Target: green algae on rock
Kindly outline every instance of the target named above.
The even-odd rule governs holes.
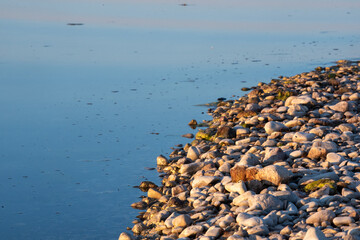
[[[312,192],[321,188],[325,186],[327,186],[334,192],[336,192],[336,184],[334,180],[328,179],[320,179],[318,180],[317,180],[307,184],[304,188],[305,191],[308,192]]]

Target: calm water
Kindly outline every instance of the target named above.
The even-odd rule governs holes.
[[[129,207],[142,193],[132,187],[147,179],[159,183],[157,171],[148,171],[144,167],[156,167],[156,155],[169,153],[175,144],[188,142],[181,135],[192,131],[186,124],[193,118],[200,120],[207,118],[206,109],[194,105],[213,101],[220,97],[238,96],[242,87],[268,81],[280,75],[290,75],[310,70],[319,65],[329,65],[337,59],[358,59],[360,55],[360,1],[253,1],[175,1],[55,0],[0,0],[0,195],[0,231],[3,239],[117,239],[120,232],[125,231],[138,212]],[[83,23],[74,26],[67,23]]]

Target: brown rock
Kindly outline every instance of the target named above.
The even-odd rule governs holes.
[[[308,156],[310,159],[314,159],[325,158],[327,154],[327,152],[325,148],[319,147],[311,147],[310,152],[309,150]]]
[[[222,127],[218,128],[217,132],[215,136],[221,138],[232,138],[236,136],[236,134],[235,130],[227,126]]]
[[[243,182],[247,181],[254,180],[258,171],[258,169],[254,167],[238,166],[237,164],[236,166],[231,169],[230,168],[230,173],[232,181],[232,182],[245,181]]]

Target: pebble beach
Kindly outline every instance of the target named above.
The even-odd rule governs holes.
[[[184,145],[179,144],[169,156],[159,155],[156,160],[162,181],[160,187],[149,181],[140,182],[139,188],[145,193],[140,202],[133,203],[132,207],[140,210],[139,215],[133,223],[131,230],[120,234],[119,240],[144,239],[199,239],[203,240],[226,239],[230,240],[243,239],[289,239],[293,240],[332,239],[360,239],[360,80],[360,61],[339,60],[334,66],[322,67],[290,77],[280,76],[269,83],[260,83],[256,86],[242,89],[246,94],[236,100],[221,100],[207,110],[212,119],[208,121],[193,120],[188,124],[197,129],[197,134],[185,134],[192,141]]]

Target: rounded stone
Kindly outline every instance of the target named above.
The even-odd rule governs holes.
[[[334,225],[340,227],[338,226],[342,226],[346,225],[347,226],[354,222],[353,218],[349,217],[345,217],[347,216],[343,217],[336,217],[333,219],[333,223]]]
[[[173,219],[172,222],[173,227],[185,227],[189,226],[192,222],[192,220],[188,214],[182,214],[178,216]]]

